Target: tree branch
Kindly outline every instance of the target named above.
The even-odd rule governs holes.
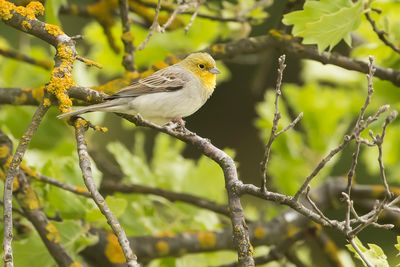
[[[93,179],[90,164],[90,160],[89,155],[87,151],[87,146],[84,137],[84,133],[88,128],[87,122],[79,118],[74,121],[75,132],[79,159],[79,164],[81,169],[85,184],[89,191],[94,201],[103,215],[107,218],[108,223],[117,237],[122,249],[129,267],[138,267],[137,258],[135,254],[133,253],[128,240],[126,236],[125,232],[119,223],[117,219],[112,213],[104,199],[101,195],[97,190],[96,186]]]

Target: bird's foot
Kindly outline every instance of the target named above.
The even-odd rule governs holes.
[[[178,131],[182,131],[186,128],[185,127],[186,122],[181,118],[173,118],[171,121],[164,125],[164,127],[168,128],[169,130]]]

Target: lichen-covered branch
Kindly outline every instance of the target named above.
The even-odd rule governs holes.
[[[74,264],[78,267],[82,265],[71,258],[71,257],[66,251],[60,242],[60,235],[57,229],[47,218],[43,212],[38,197],[25,176],[25,174],[21,168],[13,179],[15,195],[18,203],[22,209],[19,213],[30,221],[38,233],[50,254],[59,266],[68,267]],[[12,157],[11,153],[13,145],[9,137],[0,130],[0,146],[1,150],[7,152],[0,156],[0,169],[6,170]]]
[[[30,124],[21,139],[18,145],[15,153],[8,167],[4,184],[4,194],[3,198],[4,206],[4,213],[3,217],[4,223],[4,237],[3,241],[4,257],[3,255],[4,266],[9,267],[13,267],[13,262],[12,247],[11,245],[13,236],[12,229],[12,202],[13,182],[14,178],[18,175],[19,171],[19,167],[30,142],[34,134],[38,128],[41,122],[49,107],[44,105],[43,101],[37,109],[34,115]]]
[[[133,71],[135,70],[134,65],[134,51],[133,40],[132,35],[130,29],[130,25],[129,16],[128,18],[129,11],[128,0],[119,0],[119,6],[120,14],[122,25],[122,36],[121,38],[124,45],[124,53],[123,57],[122,64],[127,71]]]

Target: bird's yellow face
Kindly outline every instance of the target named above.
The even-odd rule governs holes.
[[[216,66],[215,60],[207,53],[193,53],[184,59],[180,64],[184,66],[184,67],[192,72],[198,77],[199,77],[205,87],[207,91],[213,91],[216,85],[216,75],[220,73]]]

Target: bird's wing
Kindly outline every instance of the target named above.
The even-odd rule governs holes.
[[[141,95],[156,93],[161,92],[167,92],[174,91],[182,89],[185,84],[189,81],[189,77],[182,70],[175,68],[167,67],[167,68],[160,70],[149,76],[145,78],[139,80],[135,82],[131,85],[110,96],[104,99],[108,100],[120,98],[133,97],[137,97]]]

